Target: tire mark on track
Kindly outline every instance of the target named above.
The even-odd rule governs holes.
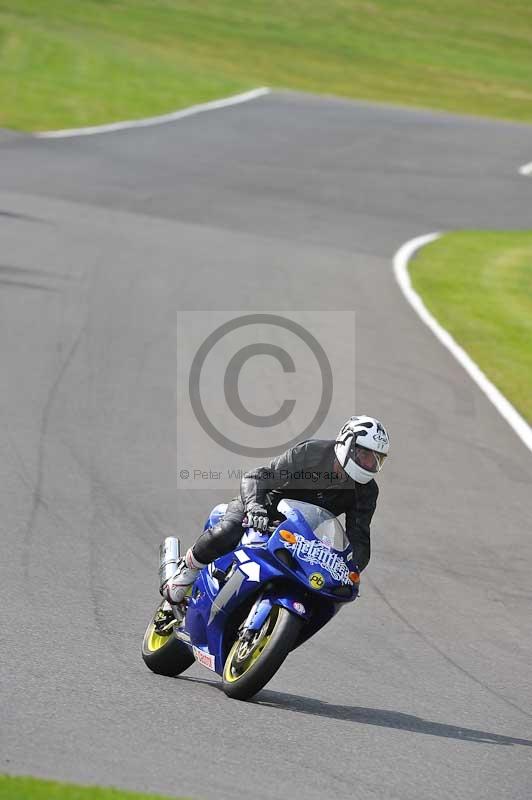
[[[420,638],[446,661],[475,683],[494,696],[529,718],[532,718],[532,714],[526,711],[505,696],[482,681],[452,658],[447,653],[431,640],[419,629],[406,618],[401,612],[396,609],[383,592],[372,579],[368,579],[368,582],[377,594],[394,615],[410,630]]]
[[[59,289],[35,282],[24,281],[13,279],[7,279],[2,277],[0,280],[0,285],[3,287],[9,287],[34,290],[55,293],[59,292]]]
[[[8,219],[42,223],[46,221],[43,219],[29,215],[12,211],[0,210],[0,217]]]
[[[103,581],[99,586],[96,581],[101,575],[101,565],[109,557],[108,544],[105,540],[102,549],[99,544],[99,537],[94,533],[99,526],[110,528],[110,523],[113,519],[113,511],[119,511],[120,523],[132,521],[128,531],[128,554],[133,555],[143,566],[147,560],[139,553],[135,552],[131,546],[131,541],[137,520],[133,515],[130,508],[114,494],[97,472],[90,454],[89,460],[78,453],[75,447],[70,445],[68,449],[71,457],[89,485],[89,498],[90,518],[87,538],[88,542],[88,552],[87,567],[89,582],[86,600],[92,611],[96,627],[112,655],[123,665],[131,666],[127,651],[123,644],[117,644],[117,630],[106,609],[106,587]],[[106,557],[102,559],[99,552],[105,547]],[[114,542],[120,541],[115,537]]]
[[[65,359],[59,370],[53,383],[50,388],[44,408],[40,428],[37,461],[37,474],[33,492],[32,505],[28,522],[24,534],[22,547],[23,551],[23,575],[24,583],[29,582],[29,571],[30,561],[29,556],[37,514],[40,506],[46,504],[41,497],[44,473],[44,460],[45,442],[51,413],[60,384],[80,344],[86,329],[87,322],[85,322],[72,343]]]
[[[115,604],[111,592],[112,586],[106,585],[104,572],[101,567],[102,559],[99,538],[92,533],[99,524],[110,528],[109,520],[113,519],[113,510],[119,510],[120,526],[133,518],[130,509],[113,495],[103,481],[98,478],[92,465],[89,472],[91,500],[91,533],[89,540],[89,556],[88,560],[89,590],[92,611],[96,626],[107,648],[120,664],[129,668],[131,665],[122,620],[127,617],[127,600],[119,611],[121,622],[118,627],[121,639],[117,640],[117,627],[114,616],[109,615],[109,605],[114,610]],[[109,550],[105,546],[105,560],[109,557]],[[128,546],[125,551],[130,554],[134,551]],[[109,511],[109,519],[105,517]],[[135,527],[131,523],[130,530]],[[144,562],[139,556],[139,561]]]

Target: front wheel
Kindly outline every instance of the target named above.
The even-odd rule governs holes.
[[[152,672],[166,676],[173,677],[181,673],[194,663],[194,659],[188,647],[176,637],[172,626],[165,629],[164,623],[174,616],[167,611],[168,605],[163,601],[158,607],[145,633],[142,645],[142,657],[145,663]]]
[[[292,614],[285,607],[273,606],[268,617],[261,629],[251,640],[237,639],[231,649],[225,663],[223,675],[223,689],[226,695],[233,698],[243,700],[249,699],[264,687],[277,671],[293,648],[300,634],[304,621]]]

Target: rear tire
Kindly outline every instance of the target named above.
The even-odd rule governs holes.
[[[145,663],[151,671],[157,674],[173,677],[183,672],[194,663],[193,655],[185,644],[176,637],[173,630],[168,634],[162,636],[157,633],[153,617],[145,632],[142,647],[142,657]],[[161,603],[155,613],[162,607],[163,603]]]
[[[235,699],[246,700],[250,698],[263,688],[278,670],[294,646],[305,622],[283,607],[273,606],[263,627],[257,636],[256,644],[249,651],[247,657],[245,647],[239,638],[235,641],[226,660],[223,673],[223,690],[226,695]]]

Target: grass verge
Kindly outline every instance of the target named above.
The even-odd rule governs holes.
[[[437,0],[297,0],[201,0],[48,0],[0,0],[0,127],[33,130],[85,125],[156,114],[264,84],[317,92],[532,121],[532,3],[523,0]]]
[[[497,232],[472,231],[447,234],[424,248],[411,263],[410,272],[413,285],[431,312],[467,352],[489,378],[528,421],[532,423],[532,232]]]
[[[164,800],[160,795],[144,794],[119,790],[112,788],[86,787],[26,777],[0,776],[0,800]]]

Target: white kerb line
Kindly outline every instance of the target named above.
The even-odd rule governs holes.
[[[129,120],[94,126],[34,133],[35,138],[65,138],[98,134],[136,128],[153,126],[167,123],[201,113],[243,103],[269,94],[271,90],[267,87],[261,87],[250,91],[225,98],[195,105],[162,115],[134,120]]]
[[[414,238],[402,245],[396,253],[393,260],[394,273],[400,288],[407,300],[423,321],[446,348],[456,359],[488,398],[530,451],[532,451],[532,430],[528,423],[494,385],[465,351],[454,339],[437,321],[428,310],[421,298],[413,288],[408,270],[408,265],[411,258],[421,247],[440,238],[442,234],[436,232]]]

